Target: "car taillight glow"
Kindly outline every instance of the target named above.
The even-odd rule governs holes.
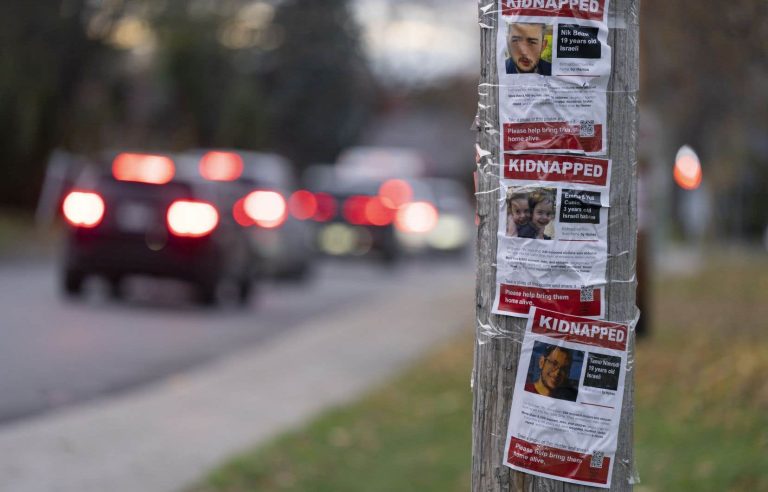
[[[244,227],[247,227],[255,225],[255,221],[248,215],[245,209],[245,197],[238,200],[233,206],[232,213],[233,213],[233,217],[238,224]]]
[[[237,179],[242,175],[243,169],[243,161],[241,155],[231,152],[212,151],[205,154],[201,159],[199,167],[200,174],[206,179],[213,181],[233,181]]]
[[[291,195],[288,202],[288,207],[290,212],[296,219],[305,220],[312,218],[317,214],[318,208],[318,201],[314,194],[306,190],[298,190]]]
[[[335,199],[331,194],[319,192],[314,195],[317,203],[317,209],[312,218],[314,221],[321,222],[326,222],[334,218],[337,213],[337,204]]]
[[[175,236],[190,237],[201,237],[209,234],[217,227],[219,220],[219,215],[215,207],[210,203],[188,200],[176,200],[169,208],[167,212],[167,223],[170,230]]]
[[[396,211],[389,207],[381,197],[371,197],[366,201],[364,212],[365,219],[368,224],[376,226],[385,226],[391,224],[394,220]]]
[[[399,179],[391,179],[383,182],[379,189],[379,195],[386,206],[394,210],[404,205],[412,200],[413,192],[411,185],[406,181]]]
[[[434,205],[428,202],[413,202],[405,205],[398,209],[395,224],[400,231],[408,233],[425,233],[434,229],[438,221],[438,212]]]
[[[105,211],[105,205],[101,196],[94,192],[72,191],[66,197],[63,202],[62,209],[65,217],[68,222],[75,227],[90,228],[96,227],[103,219]]]
[[[355,195],[350,197],[344,202],[342,210],[342,215],[347,222],[354,225],[377,226],[385,226],[390,224],[394,221],[396,212],[385,204],[384,200],[379,197],[373,197],[361,195]]]
[[[257,225],[266,228],[275,228],[281,226],[285,221],[287,217],[287,207],[285,199],[277,191],[256,190],[246,196],[244,204],[245,211],[250,218],[254,220]]]
[[[158,155],[123,153],[117,156],[113,162],[112,170],[114,178],[120,181],[127,181],[151,184],[164,184],[170,182],[175,173],[175,167],[173,162],[169,157]]]
[[[347,222],[354,225],[368,225],[365,213],[366,206],[369,200],[369,197],[361,195],[353,195],[345,200],[342,207],[342,215]]]

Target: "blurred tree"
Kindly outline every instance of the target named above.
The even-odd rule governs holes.
[[[166,96],[154,114],[155,120],[154,125],[161,134],[170,137],[174,146],[180,147],[192,145],[205,146],[221,145],[217,137],[227,101],[231,94],[235,73],[232,66],[228,50],[220,43],[217,36],[232,10],[230,2],[222,2],[221,6],[203,10],[190,8],[190,2],[183,0],[169,0],[151,20],[157,36],[157,56],[156,63],[161,86]]]
[[[374,93],[367,65],[361,52],[358,30],[346,1],[304,2],[292,0],[67,0],[40,2],[10,0],[0,3],[0,68],[5,76],[0,81],[0,152],[5,162],[4,180],[0,181],[0,203],[33,206],[49,152],[57,146],[79,153],[115,148],[174,150],[196,146],[237,147],[247,149],[275,148],[302,164],[333,160],[341,149],[355,142],[369,112]]]
[[[732,237],[758,234],[768,221],[768,209],[764,208],[765,180],[762,187],[744,187],[744,183],[756,177],[768,177],[768,21],[768,3],[764,0],[733,0],[725,4],[715,0],[679,0],[675,2],[648,0],[642,3],[642,29],[643,85],[641,93],[644,103],[660,116],[664,126],[666,147],[662,153],[669,156],[670,167],[675,151],[683,144],[689,144],[695,148],[702,160],[705,179],[723,207],[716,207],[717,234]]]
[[[4,0],[0,5],[0,68],[3,76],[0,80],[0,155],[3,161],[3,178],[0,182],[0,203],[28,207],[35,203],[47,156],[51,149],[68,140],[73,133],[72,115],[77,112],[77,94],[81,80],[90,66],[99,66],[99,59],[107,49],[103,44],[87,37],[83,22],[89,11],[86,0],[68,0],[43,2],[20,0]]]
[[[158,40],[158,66],[163,86],[169,98],[160,114],[168,127],[174,119],[184,127],[182,143],[188,145],[270,148],[283,152],[299,164],[333,160],[341,149],[354,142],[369,110],[373,92],[366,64],[360,49],[359,33],[345,0],[331,0],[321,3],[287,0],[276,4],[260,1],[234,0],[212,3],[170,0],[153,20]]]
[[[351,14],[347,0],[327,0],[323,2],[310,2],[295,0],[285,0],[278,8],[275,21],[284,34],[284,40],[273,52],[266,81],[266,88],[269,98],[270,137],[277,147],[301,165],[320,162],[332,162],[343,148],[356,142],[360,131],[369,114],[374,95],[373,81],[361,51],[359,30]]]

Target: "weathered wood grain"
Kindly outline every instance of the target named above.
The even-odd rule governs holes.
[[[481,29],[481,71],[477,122],[479,155],[477,178],[477,198],[479,222],[477,235],[476,336],[473,376],[473,436],[472,492],[537,491],[593,491],[597,489],[542,478],[514,471],[502,465],[505,440],[525,320],[491,314],[495,287],[499,188],[498,169],[500,152],[496,49],[497,1],[479,0],[479,14]],[[631,321],[635,316],[636,201],[637,97],[639,78],[639,0],[612,0],[609,42],[612,48],[612,73],[608,90],[608,156],[613,162],[610,203],[606,304],[606,319],[614,321]],[[631,369],[627,374],[617,453],[610,491],[631,491],[634,474],[632,453],[633,403],[633,373]],[[634,357],[633,337],[629,353],[630,369]]]

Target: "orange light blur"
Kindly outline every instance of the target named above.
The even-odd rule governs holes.
[[[169,182],[175,176],[175,167],[173,162],[170,158],[165,156],[144,154],[123,153],[114,158],[112,169],[113,175],[117,180],[153,184],[164,184]]]
[[[217,227],[219,220],[219,216],[215,207],[211,204],[204,202],[185,200],[176,200],[169,208],[167,212],[167,223],[170,230],[175,236],[190,237],[201,237],[209,234]]]
[[[436,227],[438,219],[438,212],[434,205],[428,202],[413,202],[405,205],[398,209],[395,224],[400,231],[408,233],[428,233]]]
[[[698,188],[702,181],[703,175],[700,163],[695,153],[689,153],[680,151],[676,160],[673,173],[674,179],[677,185],[686,190],[693,190]]]
[[[372,197],[365,203],[364,213],[367,224],[368,223],[375,226],[385,226],[391,224],[394,220],[396,211],[385,204],[385,200],[380,197]]]
[[[243,161],[241,155],[231,152],[212,151],[205,154],[201,159],[199,167],[200,174],[207,180],[216,181],[233,181],[237,179],[242,175],[243,169]]]
[[[395,210],[412,200],[413,196],[413,191],[411,185],[406,181],[399,179],[391,179],[383,182],[379,189],[379,196],[382,198],[384,205],[391,209]]]
[[[306,190],[298,190],[289,197],[288,205],[289,211],[297,220],[306,220],[315,216],[318,210],[318,201],[314,194]]]
[[[89,192],[73,191],[68,194],[63,202],[62,208],[64,216],[69,223],[75,227],[92,228],[97,226],[102,220],[104,216],[105,208],[104,201],[97,193]]]
[[[317,209],[312,219],[318,222],[327,222],[336,216],[337,212],[337,204],[335,199],[331,194],[319,192],[314,195],[317,202]]]
[[[278,192],[262,190],[252,191],[245,199],[244,207],[247,214],[259,226],[269,229],[281,226],[285,221],[287,217],[287,206],[284,198]]]

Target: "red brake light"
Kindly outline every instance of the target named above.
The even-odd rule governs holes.
[[[248,215],[245,209],[245,198],[240,198],[234,205],[232,210],[235,221],[240,225],[244,227],[255,225],[255,221]]]
[[[342,207],[342,214],[345,220],[351,224],[358,225],[367,225],[367,220],[365,214],[365,209],[370,198],[362,195],[353,195],[346,199]]]
[[[173,177],[175,173],[174,163],[169,157],[157,155],[122,153],[117,156],[114,160],[112,169],[114,178],[121,181],[128,181],[152,184],[164,184],[169,182]]]
[[[291,195],[288,202],[288,207],[290,212],[296,219],[305,220],[312,218],[317,214],[318,208],[318,200],[312,193],[306,190],[298,190]]]
[[[413,202],[405,205],[398,209],[395,224],[397,228],[403,232],[410,233],[425,233],[431,231],[437,225],[438,217],[438,212],[434,205],[428,202]]]
[[[413,196],[413,191],[411,185],[406,181],[399,179],[391,179],[383,182],[379,189],[379,195],[387,207],[395,210],[400,207],[411,201]]]
[[[229,152],[212,151],[205,154],[201,159],[199,167],[200,174],[206,179],[213,181],[233,181],[237,179],[242,175],[243,169],[243,161],[241,156],[235,153]]]
[[[66,197],[63,202],[62,209],[65,217],[68,222],[75,227],[92,228],[97,226],[104,217],[105,207],[103,199],[96,193],[90,192],[72,191]]]
[[[196,201],[184,200],[176,200],[169,208],[167,212],[167,223],[170,230],[174,235],[186,237],[201,237],[209,234],[217,227],[219,220],[219,215],[215,207],[209,203]]]
[[[343,216],[347,222],[354,225],[383,226],[391,224],[395,217],[395,211],[388,207],[384,200],[379,197],[372,197],[360,195],[350,196],[344,203],[342,211]]]
[[[371,225],[378,226],[385,226],[391,224],[394,220],[396,211],[389,207],[385,200],[379,197],[370,197],[365,205],[364,213],[366,221]]]
[[[315,197],[317,204],[317,209],[312,219],[318,222],[327,222],[337,215],[337,206],[336,201],[333,196],[327,193],[321,193],[315,193]]]
[[[285,200],[277,191],[256,190],[245,197],[244,208],[247,215],[258,225],[265,228],[275,228],[280,226],[285,222],[287,213],[287,208]]]

